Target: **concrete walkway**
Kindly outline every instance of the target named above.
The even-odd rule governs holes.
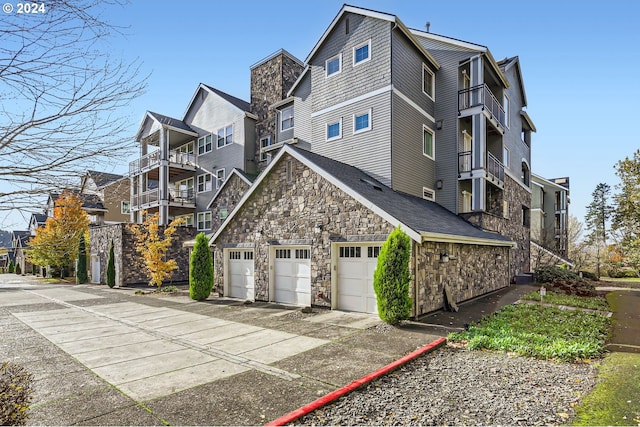
[[[10,360],[22,365],[35,375],[35,393],[29,421],[32,425],[254,425],[272,420],[364,375],[438,338],[430,328],[417,324],[404,328],[371,328],[381,323],[375,315],[318,310],[306,315],[295,308],[263,303],[246,304],[221,297],[198,303],[185,296],[140,296],[129,290],[87,285],[41,284],[36,278],[0,274],[0,361]]]
[[[640,290],[624,289],[612,289],[607,297],[614,311],[613,320],[613,332],[608,345],[608,350],[614,352],[640,353]]]

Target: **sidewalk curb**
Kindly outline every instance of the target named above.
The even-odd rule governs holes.
[[[318,399],[264,425],[265,426],[282,426],[295,420],[323,406],[376,379],[422,355],[430,352],[444,345],[448,341],[444,337],[436,340],[377,370],[338,389],[333,391]]]

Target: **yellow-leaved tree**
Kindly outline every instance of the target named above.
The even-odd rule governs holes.
[[[159,223],[159,213],[149,215],[145,215],[145,221],[141,224],[134,224],[129,227],[136,239],[136,249],[143,259],[150,280],[148,285],[153,286],[161,287],[164,280],[169,279],[176,268],[177,270],[177,262],[173,259],[166,259],[166,254],[172,243],[172,238],[177,228],[180,224],[184,223],[184,219],[174,219],[161,233]]]
[[[26,253],[28,260],[35,265],[53,267],[63,277],[65,268],[70,267],[77,257],[79,241],[82,235],[88,236],[90,218],[82,208],[82,202],[79,196],[66,190],[54,201],[53,217],[49,217],[46,221],[45,226],[36,230],[36,235],[29,242],[29,248]]]

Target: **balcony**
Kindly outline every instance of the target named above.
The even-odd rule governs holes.
[[[159,189],[154,189],[138,194],[134,194],[132,197],[132,201],[131,208],[136,211],[158,206],[160,201]],[[169,206],[177,207],[194,208],[196,202],[194,189],[186,189],[182,190],[169,190]]]
[[[504,186],[504,166],[501,161],[497,159],[494,155],[489,152],[488,151],[486,159],[486,168],[487,177],[492,182],[500,187]],[[472,151],[458,152],[458,174],[460,178],[464,174],[469,174],[473,171],[472,164]],[[470,175],[465,178],[470,178]]]
[[[503,133],[506,127],[505,112],[503,107],[486,84],[476,86],[460,90],[458,100],[458,105],[459,115],[462,111],[478,107],[488,113],[489,117],[495,124],[500,126]]]
[[[195,155],[191,153],[185,153],[174,150],[168,151],[169,177],[183,173],[185,170],[190,171],[195,171],[196,169]],[[129,169],[130,176],[132,176],[151,171],[159,167],[161,160],[161,154],[160,150],[156,150],[134,161],[130,162]],[[149,177],[153,179],[158,179],[154,176]]]

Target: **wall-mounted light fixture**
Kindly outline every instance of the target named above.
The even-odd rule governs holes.
[[[321,223],[317,223],[314,228],[314,232],[316,233],[320,233],[322,231],[323,225]]]
[[[446,252],[441,252],[440,255],[440,262],[443,263],[448,263],[449,261],[449,254]]]
[[[262,236],[262,230],[260,229],[258,229],[255,234],[256,239],[260,239]]]
[[[436,189],[439,190],[443,189],[443,180],[440,179],[436,181]]]
[[[496,259],[498,260],[502,260],[502,256],[501,254],[497,254]]]

